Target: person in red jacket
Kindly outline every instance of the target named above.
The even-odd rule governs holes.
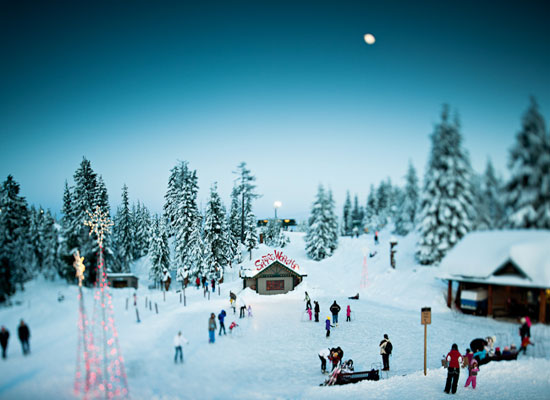
[[[453,344],[451,350],[448,354],[446,358],[448,365],[448,373],[445,388],[444,390],[447,394],[451,391],[454,395],[456,392],[459,378],[460,370],[460,366],[462,362],[462,357],[458,349],[457,344]]]

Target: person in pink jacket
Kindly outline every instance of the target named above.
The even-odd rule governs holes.
[[[472,361],[468,367],[469,371],[469,375],[465,384],[465,387],[468,387],[471,382],[472,384],[472,388],[475,389],[476,387],[476,380],[478,372],[479,372],[478,363],[476,359],[472,359]]]
[[[347,315],[346,321],[349,322],[351,321],[351,310],[350,305],[347,305],[346,315]]]

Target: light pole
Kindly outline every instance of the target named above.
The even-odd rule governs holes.
[[[277,220],[277,209],[281,207],[282,206],[282,202],[280,201],[275,201],[273,205],[274,209],[274,212],[275,220]]]

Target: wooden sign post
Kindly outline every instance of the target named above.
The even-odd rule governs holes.
[[[425,307],[421,309],[421,324],[424,325],[424,374],[426,377],[427,373],[427,369],[426,367],[427,361],[427,325],[432,323],[431,322],[431,308],[427,307]]]

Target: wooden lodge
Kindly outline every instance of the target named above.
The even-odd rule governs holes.
[[[447,304],[450,308],[453,303],[453,289],[455,289],[454,298],[455,306],[465,312],[470,312],[495,317],[519,318],[525,316],[542,323],[550,323],[550,230],[508,230],[506,231],[488,231],[474,232],[467,235],[450,251],[441,263],[439,277],[448,281]]]
[[[254,262],[254,267],[248,270],[244,270],[241,276],[243,280],[243,289],[248,287],[263,295],[283,294],[292,290],[301,283],[303,279],[306,275],[300,273],[298,264],[293,260],[289,258],[281,252],[275,250],[272,252],[262,257]]]

